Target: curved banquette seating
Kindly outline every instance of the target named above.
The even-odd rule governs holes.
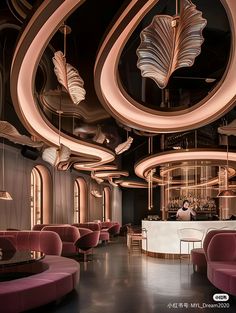
[[[219,289],[232,295],[236,296],[236,232],[232,233],[222,233],[216,234],[212,238],[209,244],[207,251],[207,276],[209,280],[213,285]]]
[[[191,250],[191,258],[194,270],[194,271],[201,272],[206,272],[207,268],[207,259],[206,257],[207,253],[207,249],[209,244],[211,240],[216,234],[223,233],[229,233],[236,232],[235,230],[223,229],[215,229],[217,230],[212,230],[207,233],[204,239],[202,248],[196,248]]]
[[[54,232],[47,231],[43,232],[39,231],[0,231],[0,236],[5,236],[11,239],[15,246],[16,250],[36,250],[44,252],[47,255],[36,264],[44,269],[42,272],[29,276],[17,279],[6,281],[2,281],[0,284],[0,295],[1,311],[5,313],[18,313],[33,309],[59,299],[64,296],[75,288],[79,280],[79,264],[74,260],[62,257],[60,255],[62,248],[62,243],[59,235]]]
[[[72,255],[77,253],[77,249],[75,245],[75,243],[80,237],[80,233],[78,228],[70,225],[67,226],[63,225],[59,225],[55,226],[53,225],[49,225],[51,226],[46,226],[42,228],[42,232],[47,231],[52,231],[58,234],[62,242],[62,255],[65,256]]]

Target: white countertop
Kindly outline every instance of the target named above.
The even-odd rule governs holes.
[[[236,220],[218,221],[156,221],[142,220],[142,227],[147,229],[148,246],[147,250],[150,252],[168,254],[179,254],[180,244],[180,239],[178,233],[178,229],[189,228],[200,229],[204,231],[204,235],[210,229],[219,229],[221,228],[236,229]],[[182,253],[187,253],[188,247],[188,243],[182,243]],[[147,247],[143,241],[142,248],[144,251]],[[200,247],[200,243],[195,243],[194,248]],[[190,247],[192,250],[192,243]]]

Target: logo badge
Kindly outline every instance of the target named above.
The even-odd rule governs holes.
[[[213,295],[213,300],[219,302],[225,302],[229,300],[229,295],[225,293],[218,293]]]

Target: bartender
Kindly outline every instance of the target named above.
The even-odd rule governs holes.
[[[196,216],[196,212],[189,207],[190,203],[188,200],[184,200],[183,203],[183,207],[178,210],[176,214],[176,220],[185,221],[187,221],[194,220]]]

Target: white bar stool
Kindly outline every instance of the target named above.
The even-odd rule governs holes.
[[[184,242],[188,243],[188,255],[190,259],[190,244],[192,243],[194,249],[194,244],[199,242],[202,248],[202,242],[204,234],[204,231],[200,229],[190,228],[183,228],[177,230],[180,241],[180,251],[179,249],[180,261],[182,258],[182,243]]]

